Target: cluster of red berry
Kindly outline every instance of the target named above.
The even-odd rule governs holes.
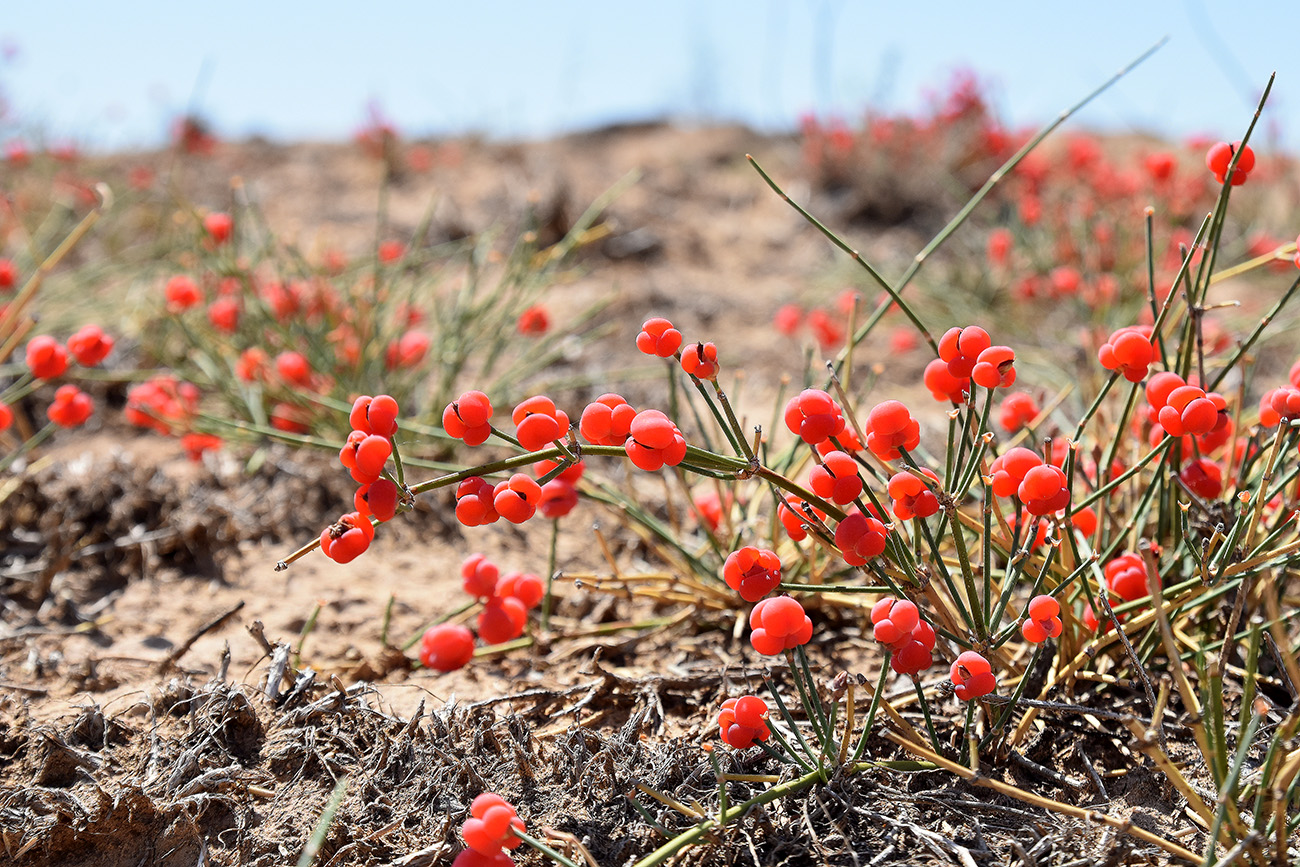
[[[770,736],[770,730],[767,722],[768,714],[768,707],[762,699],[756,696],[748,696],[727,698],[717,716],[721,739],[734,749],[746,749],[756,742],[767,740]]]
[[[453,860],[453,867],[513,867],[514,863],[506,852],[515,849],[523,842],[516,832],[526,832],[526,826],[518,816],[516,808],[496,793],[483,793],[474,799],[470,808],[470,818],[463,824],[461,833],[467,847]]]
[[[936,637],[933,627],[922,618],[916,605],[908,600],[886,596],[876,602],[871,611],[870,618],[873,625],[873,637],[890,649],[890,666],[895,672],[915,677],[919,672],[929,668],[933,663],[932,653],[936,643]]]
[[[487,645],[497,644],[520,637],[526,627],[528,611],[539,606],[545,594],[545,584],[535,574],[515,572],[501,575],[499,567],[480,553],[469,556],[461,565],[462,587],[467,594],[479,600],[484,605],[477,618],[478,635]],[[420,662],[427,668],[442,672],[456,670],[467,664],[473,655],[474,635],[464,625],[444,623],[429,628],[421,638]]]

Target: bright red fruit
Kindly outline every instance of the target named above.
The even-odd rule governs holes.
[[[208,308],[208,317],[210,322],[218,331],[228,334],[233,334],[238,328],[241,312],[239,300],[232,297],[222,297],[214,301]]]
[[[949,373],[957,379],[970,379],[979,355],[991,346],[991,340],[987,332],[978,326],[952,327],[939,340],[939,356],[947,365]]]
[[[893,502],[894,515],[900,520],[908,520],[912,518],[927,518],[937,513],[941,505],[935,491],[910,471],[901,471],[890,478],[887,490]],[[924,467],[921,472],[935,483],[936,489],[940,487],[937,475]]]
[[[1028,605],[1028,615],[1021,625],[1021,634],[1029,641],[1036,644],[1044,642],[1047,638],[1059,636],[1062,630],[1062,623],[1060,619],[1060,605],[1054,597],[1045,594],[1034,597]]]
[[[0,258],[0,291],[5,291],[13,289],[17,282],[17,269],[13,261],[8,258]]]
[[[669,320],[662,318],[653,318],[646,321],[636,339],[636,344],[639,350],[646,354],[666,358],[673,357],[682,344],[682,335],[672,324]]]
[[[1066,476],[1060,468],[1053,465],[1040,465],[1027,470],[1017,490],[1017,495],[1029,513],[1036,516],[1047,515],[1065,508],[1069,501],[1069,495]]]
[[[712,343],[698,342],[687,347],[681,354],[681,366],[686,373],[702,380],[715,380],[720,368],[717,358],[717,347]]]
[[[579,501],[579,495],[573,484],[560,476],[542,485],[540,497],[537,504],[537,510],[545,519],[556,520],[569,514]]]
[[[546,310],[540,306],[533,306],[526,309],[521,313],[517,322],[517,332],[523,335],[536,336],[544,335],[549,329],[550,320]]]
[[[632,422],[636,415],[635,409],[620,395],[608,393],[602,395],[584,409],[580,421],[579,429],[582,436],[591,443],[597,445],[622,446],[630,435]]]
[[[541,497],[541,488],[533,478],[523,473],[516,473],[507,480],[497,484],[493,491],[493,505],[497,513],[508,521],[517,524],[525,522],[535,514]]]
[[[1006,346],[992,346],[979,353],[976,363],[972,369],[971,378],[976,384],[988,389],[1011,386],[1016,381],[1016,372],[1014,366],[1015,355],[1013,350]]]
[[[223,446],[223,440],[219,436],[201,433],[190,433],[181,437],[182,447],[186,450],[188,458],[194,462],[201,462],[203,453],[218,450]]]
[[[1041,411],[1036,401],[1030,394],[1023,392],[1012,392],[1005,397],[1001,403],[999,410],[999,423],[1003,429],[1009,432],[1014,432],[1026,426],[1036,418]]]
[[[75,385],[65,384],[56,391],[54,400],[47,410],[47,416],[52,423],[64,428],[80,427],[93,413],[94,407],[92,399]]]
[[[66,371],[68,364],[68,352],[57,340],[47,335],[41,335],[28,342],[26,349],[26,364],[34,377],[43,380],[56,378]]]
[[[413,329],[405,332],[398,339],[387,347],[385,354],[386,367],[391,370],[401,368],[411,368],[416,366],[424,360],[432,343],[430,335],[424,331]]]
[[[526,825],[518,818],[516,808],[496,793],[483,793],[473,800],[470,809],[471,818],[462,825],[462,836],[470,850],[482,856],[498,856],[502,849],[513,850],[523,841],[512,832],[526,830]]]
[[[961,404],[965,402],[969,388],[969,379],[955,377],[949,370],[947,363],[940,358],[930,361],[924,370],[923,379],[926,388],[930,390],[935,399],[941,401],[949,401],[955,404]]]
[[[223,244],[229,240],[232,234],[233,226],[233,219],[229,214],[222,212],[213,212],[204,217],[203,224],[205,230],[215,245]]]
[[[990,664],[986,658],[973,651],[966,651],[959,655],[957,660],[953,662],[950,671],[950,678],[954,685],[957,698],[967,701],[990,694],[996,689],[996,679],[992,673]]]
[[[496,522],[500,517],[494,506],[494,486],[480,477],[471,477],[459,483],[456,493],[457,502],[455,509],[457,520],[465,526],[480,526]]]
[[[331,559],[340,564],[348,563],[364,552],[373,540],[375,533],[373,526],[368,518],[355,512],[344,515],[334,524],[322,531],[320,538],[320,546],[323,553]]]
[[[569,430],[569,418],[563,411],[557,410],[553,402],[545,396],[535,396],[526,399],[515,407],[511,417],[517,428],[517,438],[523,448],[529,451],[539,450],[556,440],[563,438]]]
[[[493,408],[487,396],[481,391],[469,391],[462,394],[445,408],[442,418],[444,428],[449,435],[462,440],[468,445],[477,446],[486,441],[491,432],[490,420],[493,413]]]
[[[93,324],[84,326],[67,340],[67,349],[82,367],[92,367],[103,361],[111,351],[114,345],[113,338],[104,333],[99,326]]]
[[[1187,488],[1200,497],[1207,500],[1214,500],[1219,498],[1223,491],[1223,477],[1221,468],[1214,461],[1204,458],[1190,460],[1180,472],[1180,478]]]
[[[887,529],[881,521],[874,517],[867,516],[858,510],[848,514],[837,526],[834,535],[835,544],[840,549],[842,557],[849,566],[860,566],[883,552],[886,545]]]
[[[535,608],[543,599],[545,592],[545,585],[541,578],[535,574],[514,572],[501,577],[496,586],[495,595],[501,598],[510,597],[518,600],[527,609]]]
[[[1207,152],[1206,165],[1219,183],[1224,183],[1229,168],[1239,149],[1240,157],[1229,181],[1231,185],[1238,186],[1245,182],[1250,171],[1255,167],[1256,159],[1253,150],[1247,145],[1242,145],[1241,140],[1232,143],[1220,142],[1211,146]]]
[[[765,655],[774,655],[807,643],[812,637],[812,623],[799,602],[787,595],[760,600],[750,612],[749,621],[752,630],[750,639],[755,651]]]
[[[422,637],[419,658],[423,667],[442,672],[447,672],[461,668],[472,659],[474,648],[474,636],[464,625],[443,623],[429,628]]]
[[[13,412],[9,405],[0,403],[0,431],[6,430],[12,426],[14,419]]]
[[[799,436],[807,443],[814,446],[832,437],[838,437],[845,429],[845,423],[841,409],[827,392],[815,389],[806,389],[787,403],[784,412],[784,420],[789,430]]]
[[[280,353],[275,360],[276,371],[284,381],[291,385],[304,386],[310,383],[312,375],[311,365],[301,353],[291,350]]]
[[[385,522],[392,519],[396,513],[399,502],[399,492],[396,484],[388,479],[381,478],[359,488],[354,497],[354,505],[359,513],[372,515],[380,521]]]
[[[164,288],[164,293],[169,312],[179,313],[196,306],[202,302],[203,294],[197,285],[190,277],[183,275],[176,275],[169,279]]]
[[[512,596],[493,596],[488,599],[477,620],[479,637],[489,644],[497,644],[517,638],[522,635],[527,621],[527,609],[521,600]]]
[[[768,711],[767,705],[761,698],[754,696],[726,699],[717,717],[721,739],[730,746],[736,749],[746,749],[758,741],[766,740],[770,735],[770,730],[766,722]]]
[[[910,416],[910,412],[904,404],[895,400],[887,400],[875,406],[870,412],[865,428],[867,448],[883,462],[900,458],[902,450],[912,451],[920,444],[919,423]]]
[[[1103,571],[1107,585],[1111,591],[1125,601],[1133,601],[1148,596],[1147,573],[1145,562],[1141,554],[1133,552],[1129,552],[1115,558],[1106,564]]]
[[[723,569],[723,577],[728,586],[739,593],[746,602],[756,602],[777,587],[781,579],[781,561],[774,551],[750,546],[746,546],[730,554],[726,559]]]
[[[809,487],[818,496],[841,505],[850,503],[860,495],[863,489],[863,482],[858,473],[857,463],[847,452],[832,450],[825,455],[822,463],[814,466],[810,472]]]
[[[687,445],[680,431],[665,414],[657,410],[650,409],[637,413],[630,426],[630,435],[623,445],[628,457],[638,468],[648,471],[656,471],[666,465],[677,466],[685,457]]]
[[[1103,344],[1098,353],[1099,361],[1105,369],[1121,371],[1124,377],[1131,382],[1139,382],[1147,376],[1150,365],[1155,358],[1155,350],[1150,340],[1151,326],[1128,326],[1114,332],[1107,343]]]
[[[778,506],[778,514],[785,530],[792,540],[800,541],[807,537],[808,531],[804,529],[804,525],[812,523],[814,519],[821,521],[825,520],[826,514],[819,509],[812,507],[797,497],[788,494]]]
[[[1009,497],[1016,494],[1021,483],[1029,470],[1043,465],[1043,459],[1035,452],[1023,447],[1015,447],[995,459],[991,465],[992,489],[994,494],[1000,497]]]
[[[485,599],[495,595],[497,582],[499,578],[499,568],[480,553],[476,553],[467,558],[461,565],[462,585],[465,592],[469,595]]]

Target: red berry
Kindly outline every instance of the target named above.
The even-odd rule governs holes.
[[[619,395],[608,393],[599,397],[585,408],[581,416],[579,429],[582,436],[592,444],[618,446],[623,445],[630,434],[632,421],[636,416],[636,410]]]
[[[815,389],[806,389],[788,402],[784,412],[784,419],[788,428],[810,445],[815,445],[824,441],[831,437],[837,437],[846,429],[841,409],[826,392]]]
[[[54,400],[47,410],[47,416],[52,423],[64,428],[72,428],[82,425],[93,413],[94,406],[91,397],[72,384],[65,384],[56,391]]]
[[[726,559],[723,569],[723,579],[731,589],[737,591],[746,602],[755,602],[765,596],[778,586],[781,579],[781,561],[774,551],[750,546],[746,546],[730,554]]]
[[[381,475],[385,465],[392,452],[392,442],[386,437],[374,434],[366,437],[356,446],[356,471],[363,475],[377,477]]]
[[[474,645],[474,638],[469,629],[461,625],[444,623],[429,628],[422,637],[419,658],[423,667],[442,672],[447,672],[461,668],[469,662],[473,655]]]
[[[579,496],[575,486],[560,476],[542,485],[540,498],[537,504],[537,509],[545,518],[553,520],[566,516],[578,504]]]
[[[858,510],[847,515],[836,527],[834,538],[836,546],[840,549],[842,557],[849,566],[861,566],[884,551],[886,544],[887,529],[881,521],[874,517],[869,517]]]
[[[517,324],[517,332],[523,335],[536,336],[545,334],[550,328],[550,319],[545,309],[540,306],[533,306],[526,309],[520,314]]]
[[[686,373],[702,380],[715,380],[719,371],[719,364],[717,360],[717,347],[712,343],[705,343],[701,342],[693,344],[683,351],[681,355],[681,366]]]
[[[533,478],[523,473],[516,473],[508,480],[498,483],[493,490],[493,505],[497,513],[508,521],[517,524],[525,522],[534,515],[541,497],[541,488]]]
[[[939,356],[947,365],[949,373],[956,379],[969,379],[980,354],[991,346],[991,339],[985,330],[977,326],[969,326],[965,328],[957,327],[949,329],[939,341]]]
[[[278,374],[288,384],[301,386],[309,384],[312,376],[312,369],[306,358],[301,354],[295,351],[287,351],[279,354],[276,358],[275,363]]]
[[[1217,463],[1205,458],[1190,460],[1183,468],[1179,474],[1180,478],[1187,488],[1200,497],[1207,500],[1217,500],[1223,491],[1223,474]]]
[[[1011,386],[1016,381],[1016,372],[1014,366],[1015,355],[1013,350],[1006,346],[991,346],[980,353],[971,372],[971,378],[976,384],[988,389]]]
[[[1099,349],[1098,356],[1100,362],[1105,369],[1120,371],[1129,382],[1139,382],[1147,376],[1150,365],[1155,358],[1155,349],[1150,339],[1151,326],[1129,326],[1115,331],[1107,342]]]
[[[354,511],[344,515],[334,524],[324,530],[320,537],[320,546],[323,553],[331,559],[341,564],[349,562],[365,551],[374,537],[374,528],[368,518]]]
[[[374,396],[366,409],[366,418],[372,433],[378,436],[392,438],[398,429],[397,419],[399,412],[399,406],[394,398],[385,394]]]
[[[900,520],[907,520],[915,517],[926,518],[936,514],[940,508],[938,496],[927,484],[910,471],[901,471],[890,478],[887,490],[893,502],[894,515]],[[938,489],[938,476],[931,471],[923,468],[921,472],[935,483]]]
[[[920,444],[919,423],[912,418],[906,406],[897,400],[887,400],[873,407],[869,415],[865,430],[867,448],[882,461],[896,460],[901,456],[901,450],[914,450]]]
[[[42,334],[28,342],[26,349],[26,363],[33,377],[44,380],[56,378],[64,373],[68,366],[68,351],[52,337]]]
[[[1012,392],[1003,399],[999,409],[999,423],[1004,430],[1011,433],[1029,425],[1039,414],[1041,410],[1035,400],[1030,394],[1023,392]]]
[[[969,379],[956,377],[950,372],[947,363],[941,359],[933,359],[925,368],[923,378],[925,386],[929,389],[936,400],[943,401],[949,401],[955,404],[961,404],[965,402],[969,388]]]
[[[639,468],[648,471],[655,471],[666,465],[675,467],[685,458],[687,445],[678,428],[661,411],[650,409],[637,413],[630,426],[630,435],[624,444],[624,448],[630,460]]]
[[[494,411],[487,396],[480,391],[470,391],[462,394],[445,408],[442,418],[444,428],[449,435],[462,440],[468,445],[477,446],[486,441],[491,432],[490,419]]]
[[[794,496],[786,496],[778,507],[778,514],[785,530],[792,540],[800,541],[807,537],[807,531],[802,526],[813,522],[813,515],[819,521],[825,521],[826,514],[820,510],[810,506]]]
[[[761,600],[752,610],[749,619],[751,630],[751,643],[755,650],[763,655],[774,655],[786,650],[805,644],[812,638],[812,624],[798,601],[788,596],[780,596]]]
[[[214,301],[208,308],[208,318],[212,325],[219,331],[226,334],[232,334],[237,331],[241,315],[241,309],[239,299],[231,297],[223,297]]]
[[[981,655],[973,651],[965,651],[951,665],[950,678],[956,688],[955,692],[960,700],[967,701],[992,693],[996,687],[996,681],[988,661]]]
[[[517,428],[516,436],[522,447],[529,451],[536,451],[565,436],[569,428],[569,419],[563,411],[557,410],[553,402],[545,396],[534,396],[525,400],[515,407],[511,417]]]
[[[495,595],[497,582],[499,577],[499,568],[480,553],[476,553],[467,558],[461,565],[462,585],[465,592],[469,595],[481,598],[486,598]]]
[[[114,340],[103,332],[99,326],[93,324],[85,326],[67,340],[67,349],[82,367],[92,367],[103,361],[111,351],[114,345]]]
[[[653,318],[646,321],[636,339],[636,344],[639,350],[645,354],[668,358],[674,356],[682,342],[682,336],[679,331],[674,328],[669,320],[662,318]]]
[[[214,244],[219,245],[223,244],[230,239],[233,228],[233,218],[228,214],[221,212],[213,212],[204,217],[202,225]]]
[[[456,495],[457,501],[455,509],[457,520],[465,526],[480,526],[496,522],[500,516],[494,506],[494,487],[481,477],[472,477],[462,481],[457,488]]]
[[[358,489],[353,502],[359,513],[372,515],[382,522],[390,521],[396,513],[399,501],[399,492],[396,484],[390,480],[381,478]]]
[[[498,581],[495,592],[498,597],[511,597],[517,599],[528,609],[534,608],[543,600],[545,593],[545,584],[538,576],[530,573],[520,573],[516,572],[504,576]]]
[[[857,471],[857,464],[849,453],[833,449],[824,456],[823,463],[814,466],[810,472],[809,485],[812,491],[820,497],[842,505],[851,502],[859,496],[863,489],[863,482]]]
[[[517,638],[523,634],[527,618],[527,610],[521,600],[511,596],[494,596],[488,600],[477,620],[479,637],[489,644],[497,644]]]
[[[169,312],[176,313],[182,312],[200,304],[203,298],[202,292],[194,281],[190,277],[183,275],[178,275],[169,279],[164,289],[164,294]]]

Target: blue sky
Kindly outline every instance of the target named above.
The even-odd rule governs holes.
[[[341,138],[360,126],[373,99],[406,134],[481,132],[506,137],[540,136],[620,120],[666,117],[688,120],[741,120],[766,129],[790,128],[802,112],[855,116],[868,105],[893,111],[911,109],[960,67],[972,68],[991,81],[997,107],[1016,125],[1040,125],[1164,35],[1171,42],[1079,119],[1091,127],[1239,136],[1270,71],[1278,71],[1270,118],[1293,149],[1300,133],[1283,122],[1300,89],[1300,53],[1294,49],[1295,5],[1267,1],[1244,7],[1203,0],[1076,4],[1035,3],[857,3],[841,0],[619,3],[551,2],[366,3],[229,0],[223,4],[62,2],[9,2],[0,21],[0,37],[17,47],[17,57],[0,65],[0,82],[13,108],[5,130],[19,124],[101,149],[160,143],[169,119],[192,103],[225,136],[260,134],[281,140]]]

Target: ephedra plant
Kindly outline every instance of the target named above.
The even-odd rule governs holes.
[[[1251,180],[1253,119],[1241,140],[1213,146],[1206,162],[1220,189],[1170,282],[1149,281],[1133,305],[1150,316],[1115,330],[1096,358],[1105,382],[1083,405],[1043,411],[1007,396],[1019,379],[1015,346],[999,344],[996,324],[969,323],[936,335],[903,292],[930,255],[956,230],[998,180],[1060,121],[1015,154],[897,280],[891,281],[796,203],[790,203],[867,272],[888,297],[852,334],[824,383],[788,397],[771,429],[743,425],[720,383],[719,347],[705,339],[687,340],[666,317],[646,320],[635,347],[666,367],[669,385],[662,405],[638,408],[611,392],[571,414],[541,394],[501,411],[485,391],[466,391],[445,406],[441,427],[471,449],[493,443],[491,455],[429,480],[412,481],[400,455],[410,441],[398,402],[387,395],[356,399],[340,460],[360,486],[352,508],[280,567],[319,547],[339,563],[364,555],[381,526],[438,489],[452,491],[456,518],[466,527],[562,518],[582,496],[615,505],[667,554],[685,599],[702,608],[748,607],[748,641],[757,655],[779,661],[763,695],[733,694],[715,711],[720,740],[732,750],[766,755],[771,774],[733,774],[713,749],[719,796],[708,815],[653,790],[638,792],[682,811],[693,823],[641,862],[654,865],[745,816],[749,809],[866,770],[939,770],[1052,813],[1109,826],[1177,859],[1210,864],[1236,860],[1280,864],[1294,857],[1300,680],[1294,632],[1300,472],[1300,363],[1287,381],[1251,383],[1253,347],[1300,287],[1295,272],[1270,280],[1271,308],[1225,355],[1206,356],[1201,325],[1210,287],[1225,270],[1218,251],[1233,189]],[[1085,713],[1115,723],[1185,801],[1192,831],[1174,838],[1013,783],[1000,773],[1044,719]],[[919,385],[946,408],[946,426],[928,430],[915,403],[874,399],[857,388],[846,362],[891,306],[898,306],[935,356]],[[554,561],[544,576],[508,575],[477,554],[462,569],[466,593],[479,601],[478,638],[494,644],[523,635],[531,609],[540,607],[543,628],[553,603]],[[696,500],[703,534],[691,538],[597,475],[609,464],[717,483],[718,496]],[[457,864],[506,864],[521,839],[566,864],[570,860],[531,835],[513,807],[494,794],[474,801]],[[832,613],[868,622],[879,651],[879,675],[818,680],[805,648]],[[471,663],[475,638],[467,625],[443,623],[424,633],[419,659],[441,672]],[[648,595],[661,590],[627,575],[588,583]],[[785,198],[778,184],[754,162],[763,179]]]

